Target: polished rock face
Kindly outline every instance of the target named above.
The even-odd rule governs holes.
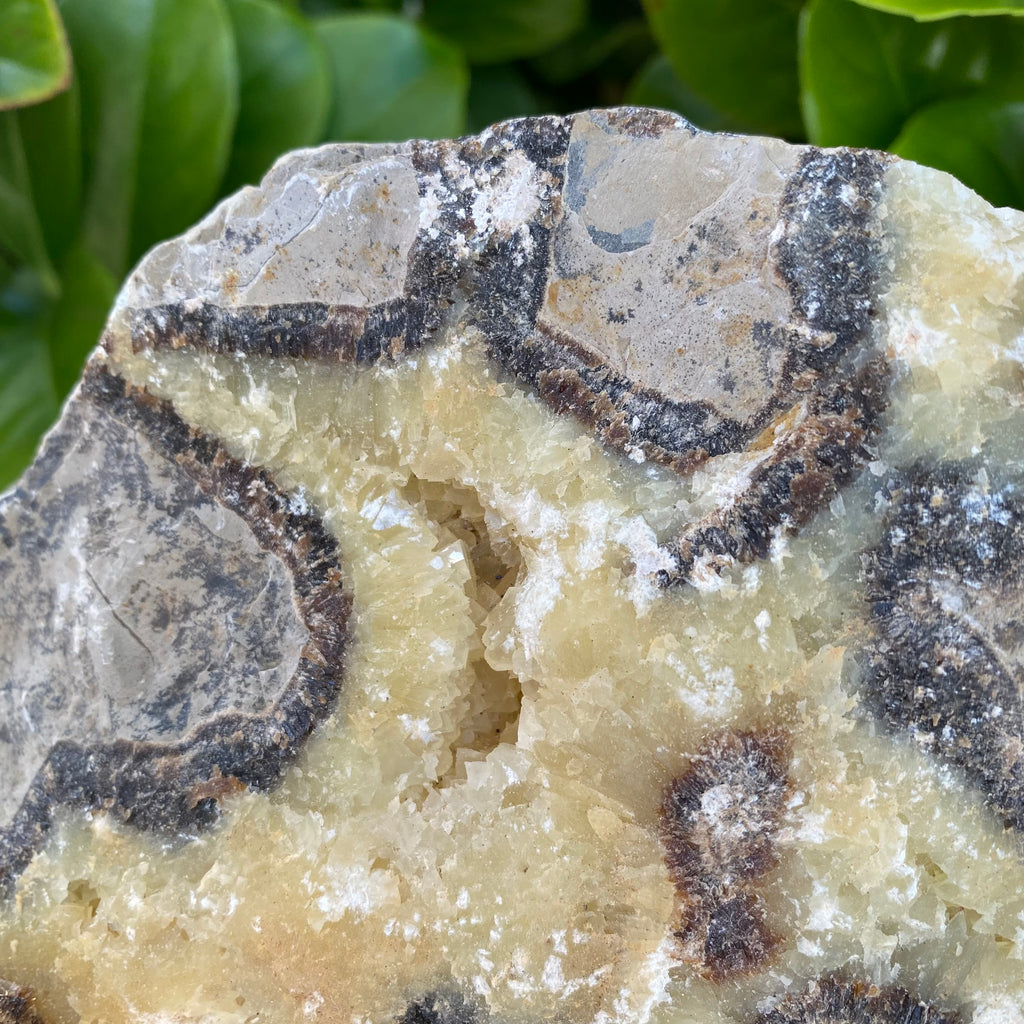
[[[26,477],[1,501],[0,728],[0,967],[23,1019],[129,1021],[678,1022],[1024,1022],[1024,577],[1024,215],[992,209],[949,177],[878,154],[701,133],[667,113],[627,109],[511,122],[459,142],[330,147],[291,155],[187,234],[150,252],[126,284],[80,386]]]

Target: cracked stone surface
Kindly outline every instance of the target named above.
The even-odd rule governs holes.
[[[153,249],[126,282],[80,384],[30,470],[0,502],[0,978],[0,1020],[91,1021],[713,1024],[1024,1023],[1024,727],[1021,554],[1024,549],[1024,214],[994,210],[948,176],[876,153],[703,133],[665,112],[622,109],[509,122],[462,141],[327,146],[290,155],[183,236]]]

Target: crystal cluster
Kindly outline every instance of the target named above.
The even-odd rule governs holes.
[[[1024,214],[993,210],[950,177],[880,154],[702,133],[668,113],[625,109],[503,123],[469,140],[333,147],[291,154],[186,234],[151,251],[125,285],[81,382],[32,467],[0,503],[0,978],[0,1021],[684,1024],[1024,1024]]]

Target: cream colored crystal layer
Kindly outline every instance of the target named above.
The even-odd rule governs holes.
[[[504,1020],[739,1024],[824,972],[842,967],[875,984],[895,983],[983,1024],[1024,1022],[1024,848],[954,771],[857,713],[850,653],[866,635],[859,556],[878,533],[875,493],[888,468],[921,457],[965,457],[988,443],[1018,476],[1024,435],[1024,215],[993,211],[947,176],[900,164],[886,173],[883,224],[895,239],[894,282],[883,312],[880,342],[897,365],[894,400],[876,461],[795,540],[777,543],[771,558],[704,588],[659,592],[650,579],[662,563],[657,544],[727,494],[739,457],[722,457],[688,479],[609,455],[574,421],[558,417],[491,365],[470,333],[453,329],[401,365],[371,369],[178,352],[116,357],[116,369],[174,403],[181,415],[307,498],[338,536],[355,599],[355,637],[342,702],[271,795],[243,794],[228,801],[222,823],[198,841],[171,843],[67,811],[1,911],[0,974],[36,988],[38,1010],[50,1021],[387,1022],[424,992],[454,986]],[[748,978],[713,982],[675,956],[679,909],[657,829],[663,794],[711,733],[777,727],[791,736],[790,794],[778,842],[779,864],[756,882],[781,943],[771,964]]]

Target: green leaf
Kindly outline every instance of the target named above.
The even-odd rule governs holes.
[[[296,7],[305,14],[314,18],[354,9],[400,11],[403,6],[403,0],[278,0],[292,7]]]
[[[0,490],[17,477],[33,456],[41,436],[56,418],[62,400],[78,379],[84,359],[96,345],[118,285],[93,254],[79,244],[73,244],[59,267],[62,292],[55,298],[45,295],[37,275],[24,268],[13,276],[0,298]]]
[[[911,115],[934,102],[984,91],[1008,99],[1024,97],[1024,20],[1012,18],[962,18],[926,23],[875,11],[846,0],[811,0],[802,17],[800,54],[805,116],[811,141],[821,145],[888,147]]]
[[[11,115],[17,119],[21,134],[33,197],[44,241],[51,261],[56,262],[61,259],[77,232],[81,210],[81,177],[82,173],[79,94],[77,80],[73,79],[70,88],[45,102],[21,109]]]
[[[97,344],[118,288],[118,282],[94,255],[80,244],[70,249],[60,267],[62,290],[59,298],[50,310],[46,330],[54,392],[61,401],[78,380],[86,357]]]
[[[48,292],[55,293],[58,286],[55,272],[48,255],[44,236],[34,200],[30,170],[17,112],[10,111],[0,115],[0,252],[9,265],[25,264],[33,270]]]
[[[633,105],[652,107],[673,111],[682,115],[695,125],[709,131],[737,131],[738,127],[735,122],[699,98],[681,82],[664,55],[656,55],[642,68],[627,90],[626,102]]]
[[[0,296],[0,490],[16,478],[32,458],[40,436],[56,417],[60,404],[54,387],[49,348],[46,340],[47,300],[37,274],[24,267],[12,274]]]
[[[544,105],[521,72],[511,66],[500,65],[472,69],[468,101],[467,131],[478,132],[493,123],[515,117],[530,116],[542,113]]]
[[[71,88],[44,103],[0,114],[0,255],[8,266],[27,265],[51,295],[56,295],[59,285],[54,265],[62,256],[77,228],[80,198],[80,160],[77,91],[73,82]]]
[[[243,184],[257,182],[278,155],[290,149],[311,145],[320,140],[326,123],[330,98],[330,78],[323,48],[308,22],[301,16],[269,0],[228,0],[228,10],[234,29],[239,65],[240,105],[231,148],[230,162],[221,191],[232,191]]]
[[[586,15],[586,0],[491,0],[485,3],[480,0],[423,0],[423,23],[457,44],[473,64],[497,63],[542,53],[568,37],[583,25]]]
[[[71,72],[70,52],[54,0],[5,0],[0,9],[0,111],[45,100],[67,87]]]
[[[950,172],[995,206],[1013,206],[1024,209],[1024,102],[1009,102],[983,95],[945,101],[926,108],[910,119],[892,147],[900,156]]]
[[[681,83],[695,96],[746,130],[796,139],[803,138],[797,67],[797,30],[801,0],[643,0],[653,33]]]
[[[48,347],[37,322],[4,316],[0,320],[0,489],[6,488],[31,461],[41,436],[57,416],[59,405],[53,386]]]
[[[122,275],[127,268],[141,116],[145,93],[154,0],[64,0],[61,10],[75,57],[75,69],[80,88],[83,168],[83,214],[85,240],[115,275]]]
[[[591,89],[590,93],[583,93],[583,103],[594,105],[593,92],[595,83],[583,76],[595,76],[603,86],[615,79],[627,81],[655,49],[647,22],[641,18],[628,18],[621,21],[621,14],[615,21],[602,24],[595,20],[588,22],[582,30],[530,62],[531,72],[550,84],[561,87],[571,86],[573,91]]]
[[[237,74],[231,25],[221,0],[64,0],[61,10],[75,56],[81,91],[84,192],[84,239],[115,277],[123,276],[131,259],[159,239],[183,229],[209,206],[225,169],[237,105]]]
[[[414,137],[435,138],[457,136],[464,130],[469,75],[462,54],[452,45],[400,17],[384,14],[355,13],[326,18],[316,23],[317,32],[326,49],[333,76],[333,104],[327,127],[328,139],[370,141],[399,141]]]
[[[863,5],[891,13],[908,15],[919,20],[930,20],[959,15],[974,15],[1024,14],[1024,0],[1004,0],[1000,3],[994,3],[988,0],[925,0],[856,0]]]
[[[226,169],[238,106],[238,75],[232,27],[222,0],[156,0],[143,114],[140,126],[131,241],[129,256],[132,262],[154,243],[183,230],[209,209]]]

